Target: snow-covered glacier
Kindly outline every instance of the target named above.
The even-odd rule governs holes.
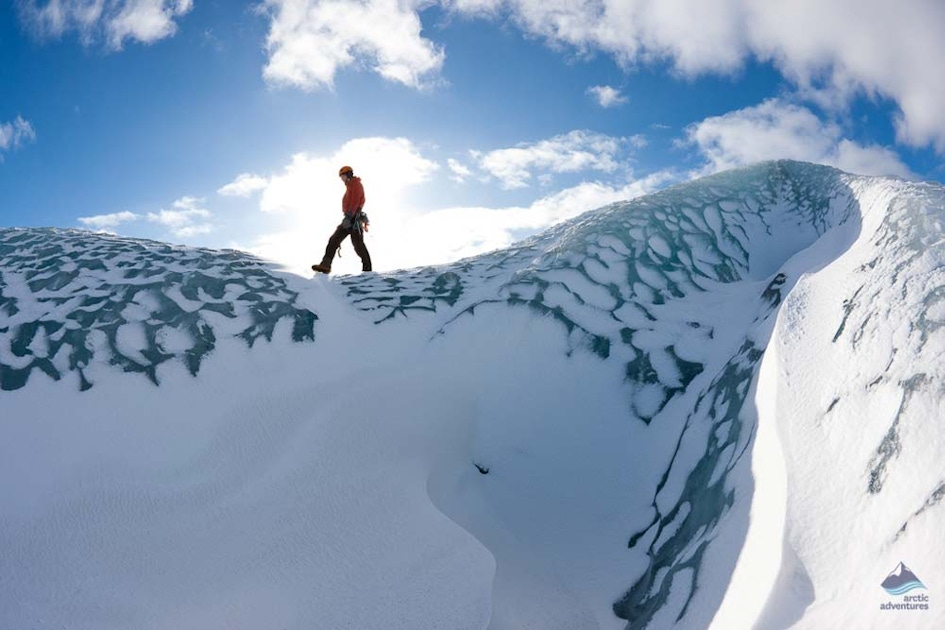
[[[849,175],[827,167],[781,160],[724,173],[593,211],[504,250],[438,267],[356,276],[301,278],[241,252],[196,249],[72,230],[1,229],[0,251],[0,627],[139,628],[781,628],[944,627],[945,419],[945,189],[938,185]],[[898,566],[908,566],[911,592],[893,595],[881,586]]]

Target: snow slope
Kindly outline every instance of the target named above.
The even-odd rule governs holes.
[[[773,161],[593,211],[503,251],[440,267],[336,278],[298,278],[240,252],[198,250],[70,230],[0,229],[0,568],[0,628],[545,628],[941,627],[945,559],[939,533],[945,521],[945,446],[941,432],[945,327],[945,190],[937,186],[847,175],[828,167]],[[892,598],[880,585],[901,562],[908,565],[931,603],[928,610],[880,610]]]

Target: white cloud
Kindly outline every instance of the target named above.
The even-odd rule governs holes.
[[[487,251],[513,243],[513,232],[522,232],[537,233],[560,222],[573,218],[588,211],[616,202],[630,199],[653,192],[667,183],[671,178],[667,173],[657,173],[646,178],[621,184],[607,184],[599,182],[583,182],[579,184],[536,199],[532,204],[524,208],[500,208],[487,210],[491,217],[485,221],[482,216],[473,217],[475,221],[480,221],[491,224],[490,230],[501,230],[505,237],[497,244],[490,244],[488,248],[480,251]]]
[[[604,51],[628,68],[640,63],[669,60],[678,73],[691,76],[707,73],[734,73],[750,58],[771,62],[806,95],[816,97],[819,102],[844,106],[855,93],[879,94],[894,100],[901,109],[896,121],[898,140],[916,146],[931,144],[945,153],[945,82],[937,80],[945,63],[945,3],[940,0],[790,0],[598,0],[579,2],[560,0],[444,0],[444,4],[454,12],[471,16],[506,16],[528,34],[543,38],[554,46],[568,45],[579,51]]]
[[[174,229],[170,232],[175,236],[182,239],[189,239],[201,235],[210,233],[215,230],[214,226],[204,223],[202,224],[195,224],[182,226]]]
[[[581,51],[601,50],[613,55],[618,61],[628,67],[639,61],[670,58],[680,72],[728,71],[740,65],[742,53],[739,14],[740,0],[662,0],[655,2],[648,0],[600,0],[585,2],[569,2],[562,0],[506,0],[501,7],[493,7],[489,15],[510,15],[512,21],[529,34],[544,38],[554,45],[569,45]],[[450,5],[455,12],[467,12],[464,2],[455,2]],[[474,15],[483,14],[474,1],[468,14]]]
[[[612,173],[623,166],[629,150],[643,142],[640,137],[613,137],[587,131],[578,130],[532,144],[523,144],[516,147],[483,152],[477,151],[470,152],[480,168],[499,180],[502,187],[509,189],[526,187],[535,171],[541,174],[592,171]]]
[[[234,181],[218,189],[217,193],[223,196],[248,197],[259,191],[265,189],[268,184],[268,180],[266,178],[248,173],[242,173]]]
[[[200,206],[204,201],[190,196],[179,199],[173,203],[173,209],[163,209],[156,213],[148,213],[146,217],[149,222],[156,223],[167,229],[170,233],[179,238],[189,238],[202,234],[212,232],[215,228],[207,221],[213,217],[210,211]]]
[[[122,224],[138,220],[140,216],[128,211],[123,211],[116,213],[78,218],[78,222],[83,225],[90,228],[101,231],[109,231]]]
[[[708,162],[705,172],[713,172],[737,167],[760,161],[785,158],[831,165],[852,173],[910,177],[911,173],[894,151],[875,145],[863,146],[843,137],[842,129],[835,124],[823,122],[807,108],[773,99],[756,106],[705,119],[686,128],[687,141],[698,148]]]
[[[424,0],[265,0],[263,10],[271,19],[266,48],[269,56],[264,72],[265,79],[273,84],[294,86],[304,89],[331,88],[337,71],[351,66],[368,68],[389,80],[417,88],[426,86],[442,67],[445,56],[443,50],[421,36],[422,27],[418,10],[430,4]]]
[[[445,58],[444,49],[422,36],[421,11],[438,4],[452,14],[475,18],[507,19],[529,35],[542,38],[554,47],[569,46],[580,52],[605,52],[629,69],[640,64],[670,62],[676,72],[689,77],[707,73],[735,74],[750,58],[773,63],[805,96],[843,109],[855,94],[880,95],[894,100],[901,109],[895,119],[898,140],[914,146],[932,145],[945,154],[945,82],[935,80],[945,63],[945,4],[939,0],[791,0],[589,0],[575,3],[566,0],[265,0],[263,12],[271,17],[267,46],[269,56],[264,75],[271,83],[313,89],[332,86],[337,71],[350,67],[367,67],[390,80],[417,88],[426,85],[438,75]],[[602,105],[620,103],[604,92],[596,94]]]
[[[78,218],[78,223],[86,227],[99,231],[114,232],[119,226],[144,221],[161,227],[176,238],[187,239],[215,231],[215,227],[210,221],[213,217],[212,213],[203,206],[204,200],[189,196],[185,196],[174,202],[171,208],[144,214],[138,214],[128,211]]]
[[[488,17],[496,15],[506,2],[506,0],[442,0],[441,4],[449,10],[466,15]]]
[[[37,0],[20,0],[18,4],[20,16],[24,23],[40,36],[58,38],[71,29],[78,31],[82,40],[87,43],[92,40],[93,33],[101,20],[105,9],[105,0],[84,1],[80,0],[53,0],[40,7]]]
[[[34,0],[22,0],[19,4],[21,20],[40,37],[58,38],[71,31],[76,31],[84,44],[90,44],[103,36],[109,47],[116,50],[121,49],[126,40],[148,44],[174,35],[177,30],[176,19],[185,15],[194,7],[191,0],[52,0],[43,5]]]
[[[916,179],[916,175],[903,163],[896,152],[887,148],[876,145],[863,146],[847,139],[841,139],[835,148],[831,151],[830,158],[835,158],[832,163],[839,168],[850,173],[873,175],[891,175],[903,177],[909,179]]]
[[[940,115],[945,106],[945,84],[932,78],[940,75],[945,61],[945,4],[937,0],[905,0],[896,4],[878,0],[799,0],[789,3],[774,2],[748,12],[752,48],[763,58],[771,59],[788,75],[804,87],[824,86],[842,97],[858,89],[887,96],[895,100],[901,109],[898,119],[899,140],[916,145],[934,143],[940,152],[945,152],[945,119]]]
[[[36,135],[31,123],[18,115],[14,121],[5,123],[0,123],[0,161],[2,161],[2,152],[13,149],[18,149],[25,143],[29,141],[35,141]]]
[[[620,105],[625,104],[628,100],[620,91],[610,86],[595,86],[588,88],[587,93],[595,98],[598,103],[601,107],[608,108],[616,107]]]
[[[110,45],[119,50],[126,39],[134,40],[144,43],[151,43],[175,34],[177,30],[174,18],[188,13],[193,5],[192,0],[127,0],[121,10],[108,21],[106,26]]]
[[[451,177],[454,181],[461,183],[472,176],[472,170],[460,162],[450,157],[447,162],[448,167],[453,174]]]
[[[609,204],[634,198],[654,192],[676,179],[667,172],[658,172],[641,179],[620,185],[611,185],[598,182],[584,182],[578,185],[539,199],[531,205],[531,211],[535,216],[533,229],[537,231],[578,215],[586,211],[598,208]]]

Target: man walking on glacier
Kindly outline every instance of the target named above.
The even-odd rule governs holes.
[[[354,175],[352,167],[344,165],[339,171],[339,176],[345,184],[346,190],[342,202],[343,220],[330,238],[321,263],[312,265],[313,271],[330,274],[332,261],[336,252],[345,238],[350,235],[356,252],[362,261],[362,271],[372,271],[372,265],[370,255],[364,243],[364,232],[368,230],[369,222],[367,216],[363,211],[365,200],[364,190],[360,178]]]

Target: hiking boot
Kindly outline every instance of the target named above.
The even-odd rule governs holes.
[[[329,274],[331,271],[331,267],[323,264],[315,264],[311,267],[313,271]]]

